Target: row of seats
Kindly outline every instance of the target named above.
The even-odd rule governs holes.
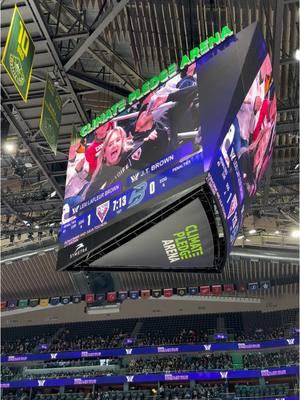
[[[269,385],[236,385],[235,388],[236,395],[239,397],[257,397],[264,396],[262,397],[273,396],[284,396],[288,394],[289,390],[289,385],[287,384],[273,384]]]
[[[293,321],[294,326],[298,326],[298,311],[289,309],[289,317],[283,321],[283,317],[278,313],[233,313],[209,315],[197,315],[173,316],[154,318],[140,319],[141,325],[137,337],[133,340],[133,345],[150,345],[171,344],[193,342],[206,342],[210,340],[208,332],[216,331],[221,321],[224,331],[236,332],[233,336],[235,340],[261,340],[284,336],[284,330],[280,327],[284,321]],[[125,319],[110,321],[97,321],[67,324],[16,328],[12,329],[7,328],[2,330],[2,354],[12,354],[38,351],[38,345],[50,343],[54,335],[59,332],[57,339],[53,341],[50,347],[39,351],[62,351],[66,350],[101,347],[123,347],[125,338],[131,338],[131,334],[136,326],[139,319]],[[251,319],[251,327],[256,326],[256,331],[252,331],[248,325]]]

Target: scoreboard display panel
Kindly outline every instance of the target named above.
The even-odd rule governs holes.
[[[197,60],[186,65],[165,82],[121,113],[77,140],[70,146],[61,228],[59,238],[58,269],[121,270],[125,269],[136,270],[213,271],[221,269],[241,227],[245,210],[265,171],[272,153],[276,115],[276,101],[273,84],[271,63],[261,33],[255,23],[236,35],[229,38]]]

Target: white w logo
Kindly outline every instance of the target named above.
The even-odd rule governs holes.
[[[134,349],[126,349],[126,354],[128,354],[128,355],[132,354],[132,350]]]
[[[227,379],[228,374],[227,370],[226,372],[220,372],[222,380],[223,379]]]
[[[295,339],[287,339],[287,341],[289,345],[293,345],[295,341]]]
[[[57,355],[57,353],[52,353],[50,354],[51,358],[52,359],[56,359]]]
[[[131,182],[133,183],[138,180],[139,174],[139,172],[135,174],[130,177],[131,178]]]
[[[80,205],[77,206],[73,208],[72,207],[73,214],[76,214],[78,212],[79,206]]]
[[[45,380],[38,380],[38,384],[39,388],[40,386],[44,386],[45,382]]]
[[[210,351],[211,349],[211,345],[204,345],[204,347],[206,351]]]
[[[126,376],[127,382],[133,382],[133,380],[134,376]]]

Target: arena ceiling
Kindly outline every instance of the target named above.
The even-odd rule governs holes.
[[[271,53],[277,90],[278,108],[277,134],[272,164],[245,221],[244,236],[237,244],[245,246],[250,245],[284,247],[297,247],[298,241],[290,237],[292,230],[299,229],[299,187],[298,182],[299,158],[299,61],[295,57],[295,52],[299,47],[299,13],[297,0],[76,0],[27,0],[23,1],[1,0],[1,52],[4,47],[14,6],[18,6],[36,47],[29,97],[27,103],[23,102],[5,71],[1,66],[1,116],[2,144],[6,141],[17,144],[14,153],[8,153],[2,145],[1,152],[1,232],[2,250],[7,253],[27,250],[31,247],[43,247],[54,241],[60,223],[68,150],[72,132],[101,112],[169,64],[177,61],[196,44],[226,24],[237,32],[255,21],[259,23]],[[39,122],[46,77],[48,72],[52,76],[63,101],[63,114],[60,130],[57,156],[53,154],[39,129]],[[256,228],[256,234],[250,237],[248,233],[250,228]],[[13,244],[9,238],[15,234]]]

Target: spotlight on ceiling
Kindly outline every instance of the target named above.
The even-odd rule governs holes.
[[[251,229],[250,231],[249,229],[249,234],[252,235],[256,233],[257,232],[256,229]]]
[[[278,231],[277,229],[275,232],[276,235],[279,235],[280,233],[279,229]]]
[[[295,54],[295,58],[296,60],[300,61],[300,49],[296,49]]]
[[[17,148],[16,143],[14,142],[6,141],[3,146],[4,151],[9,154],[12,154],[16,152]]]
[[[300,236],[300,231],[299,230],[295,230],[291,232],[291,236],[294,238],[299,238]]]

